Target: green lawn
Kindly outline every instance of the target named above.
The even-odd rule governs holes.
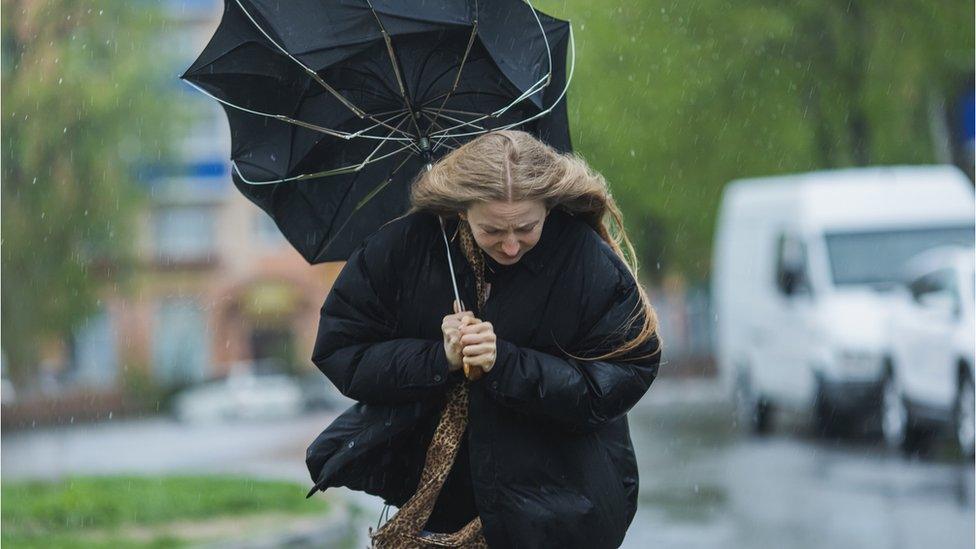
[[[2,544],[6,547],[177,547],[189,539],[212,537],[222,530],[234,530],[264,515],[284,516],[326,513],[327,503],[319,499],[305,499],[306,488],[295,483],[212,476],[184,477],[79,477],[57,482],[23,482],[2,484]]]

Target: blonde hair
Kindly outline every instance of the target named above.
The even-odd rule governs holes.
[[[595,171],[577,153],[561,153],[523,130],[498,130],[481,135],[447,154],[436,162],[429,171],[421,172],[411,186],[411,207],[407,214],[419,211],[426,211],[452,219],[477,203],[491,201],[542,201],[547,209],[559,208],[581,219],[594,229],[624,263],[636,283],[641,301],[623,331],[629,332],[634,323],[643,315],[643,324],[637,336],[611,352],[596,357],[573,357],[582,360],[601,360],[623,355],[640,346],[652,337],[658,337],[657,349],[650,356],[661,351],[657,315],[637,277],[639,267],[634,249],[624,229],[622,215],[610,192],[604,177]],[[483,304],[484,274],[483,254],[479,253],[466,220],[460,223],[462,247],[476,274],[479,302]]]

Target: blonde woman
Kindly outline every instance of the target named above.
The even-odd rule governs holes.
[[[340,485],[379,496],[399,510],[371,535],[374,547],[529,547],[594,548],[619,546],[637,510],[638,472],[626,414],[647,391],[657,374],[661,353],[655,312],[637,279],[632,246],[624,231],[621,214],[602,177],[576,155],[560,153],[526,132],[506,130],[487,133],[450,152],[417,178],[411,189],[412,208],[368,237],[345,265],[323,306],[313,361],[344,394],[359,401],[328,427],[309,448],[307,463],[318,490]],[[452,277],[463,303],[455,301]]]

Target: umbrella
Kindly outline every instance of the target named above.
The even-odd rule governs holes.
[[[272,217],[287,240],[311,263],[346,259],[365,237],[409,208],[409,184],[422,168],[473,137],[497,129],[516,128],[529,131],[561,152],[571,150],[564,96],[572,76],[572,61],[567,75],[567,51],[574,51],[570,23],[544,15],[524,0],[290,0],[226,0],[221,21],[206,48],[180,78],[222,104],[230,125],[233,181],[238,190]]]

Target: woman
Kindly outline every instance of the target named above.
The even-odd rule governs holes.
[[[324,304],[312,360],[345,395],[359,401],[328,427],[309,448],[307,462],[317,490],[340,485],[379,496],[401,509],[372,538],[380,547],[618,547],[636,511],[638,474],[625,413],[643,396],[657,375],[660,357],[656,315],[619,245],[633,249],[622,229],[621,215],[603,179],[575,155],[561,154],[522,131],[497,131],[480,136],[446,155],[413,183],[410,212],[378,229],[351,255]],[[470,309],[462,312],[453,296],[450,268],[453,263],[461,299]],[[446,255],[440,221],[447,225],[452,261]],[[605,216],[615,223],[614,235],[604,224]]]

